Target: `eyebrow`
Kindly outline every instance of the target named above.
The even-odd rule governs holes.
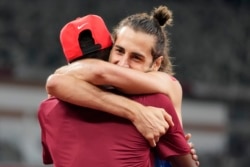
[[[132,55],[138,56],[144,59],[147,57],[145,56],[144,55],[137,52],[131,52],[131,56]],[[123,51],[125,51],[125,48],[119,45],[114,45],[115,48],[120,49]]]
[[[118,45],[116,45],[112,46],[118,49],[125,50],[124,48]]]
[[[137,56],[143,59],[147,58],[145,56],[141,54],[136,52],[132,52],[131,55]]]

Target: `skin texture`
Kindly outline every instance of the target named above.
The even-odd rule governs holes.
[[[135,126],[140,133],[147,139],[153,148],[161,135],[165,134],[169,126],[173,126],[172,117],[162,109],[153,107],[146,107],[140,104],[126,98],[109,92],[103,91],[99,88],[87,82],[79,82],[79,79],[74,77],[62,74],[54,74],[48,78],[48,82],[47,87],[49,93],[55,96],[64,101],[74,104],[99,110],[106,112],[125,118],[129,119]]]
[[[170,76],[166,76],[166,73],[160,73],[156,72],[159,70],[163,57],[163,56],[158,57],[157,59],[153,61],[151,51],[155,42],[155,38],[152,36],[141,32],[135,31],[129,27],[123,27],[119,32],[119,38],[115,42],[110,54],[109,62],[124,67],[144,72],[148,72],[153,71],[158,73],[153,73],[151,75],[159,75],[155,77],[157,78],[152,77],[157,81],[162,81],[165,77],[169,79]],[[165,94],[169,95],[175,107],[177,114],[179,118],[180,122],[182,122],[181,117],[181,111],[182,91],[181,87],[178,81],[164,80],[166,81],[162,82],[168,85],[161,85],[161,92],[165,93]],[[153,86],[159,86],[158,84]],[[174,90],[170,89],[174,87]]]
[[[111,85],[127,93],[151,93],[162,92],[170,96],[170,97],[173,102],[181,123],[181,108],[182,92],[181,87],[178,81],[165,73],[157,72],[160,66],[162,59],[162,57],[157,58],[154,62],[152,59],[151,52],[152,45],[149,45],[155,42],[152,36],[139,32],[135,32],[128,27],[124,27],[120,32],[119,36],[116,41],[110,55],[110,62],[120,66],[120,67],[114,65],[112,66],[108,63],[96,60],[84,60],[76,62],[69,66],[64,67],[56,71],[56,74],[53,75],[48,79],[47,86],[48,93],[56,96],[66,101],[76,104],[83,104],[80,97],[87,97],[79,92],[85,88],[79,88],[83,81],[96,85]],[[162,118],[157,121],[150,122],[151,118],[146,121],[140,121],[146,118],[138,117],[142,112],[135,109],[128,109],[132,114],[121,114],[120,116],[126,117],[132,121],[137,128],[150,143],[153,147],[158,140],[160,136],[165,133],[163,129],[167,130],[167,126],[162,123],[162,126],[158,126],[160,130],[156,133],[151,131],[157,127],[153,124],[157,122],[165,122],[167,116],[163,116],[163,112],[157,112],[160,114],[155,117],[158,118]],[[133,89],[124,83],[128,83],[129,75],[125,72],[130,72],[129,74],[135,78],[129,85],[137,84],[137,89]],[[181,158],[189,161],[191,155],[188,155]],[[57,86],[63,81],[65,82],[65,86]],[[144,133],[141,129],[148,129],[148,132]],[[128,71],[128,68],[134,69],[131,75],[132,70]],[[173,161],[178,167],[179,164],[173,160]],[[145,128],[146,122],[149,128]],[[143,73],[144,77],[139,77]],[[104,94],[103,99],[107,99]],[[92,100],[87,100],[88,104]],[[118,115],[121,113],[111,113]],[[70,87],[67,85],[75,85]],[[97,105],[95,109],[99,109]],[[145,92],[146,87],[148,92]],[[98,94],[96,97],[100,97]],[[192,164],[191,160],[189,164]]]

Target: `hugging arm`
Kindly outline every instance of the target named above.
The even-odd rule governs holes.
[[[173,156],[169,158],[169,162],[170,161],[172,166],[175,167],[196,167],[198,166],[194,160],[192,158],[191,154],[186,154],[188,155],[178,156]]]
[[[175,107],[175,109],[178,115],[179,120],[182,122],[181,115],[182,90],[180,83],[176,79],[169,75],[163,72],[155,71],[145,73],[145,72],[140,71],[122,67],[100,60],[94,59],[86,59],[75,62],[66,67],[58,69],[55,73],[60,73],[73,76],[73,77],[86,81],[95,85],[111,85],[125,93],[130,94],[136,94],[159,93],[163,93],[169,96]]]
[[[102,61],[94,59],[85,59],[88,61],[82,60],[61,68],[56,71],[56,74],[52,74],[49,78],[46,85],[48,93],[49,93],[65,101],[78,105],[101,110],[131,120],[142,135],[150,142],[151,146],[155,146],[155,143],[164,132],[164,127],[165,129],[169,126],[164,124],[164,120],[161,114],[157,108],[148,108],[140,110],[148,111],[150,112],[139,112],[135,110],[139,107],[131,107],[134,105],[139,105],[135,103],[131,103],[128,99],[114,95],[108,92],[104,92],[97,87],[96,87],[91,84],[102,85],[112,85],[128,93],[133,93],[128,89],[135,89],[135,93],[148,93],[161,92],[159,90],[169,86],[176,94],[180,94],[173,99],[178,103],[179,109],[181,109],[182,91],[179,82],[175,80],[165,73],[155,72],[145,73],[121,67]],[[197,163],[199,158],[196,158],[196,153],[192,153],[193,158]],[[181,124],[181,114],[177,112],[178,117]],[[172,125],[170,118],[167,118],[169,125]],[[143,85],[135,86],[140,83]],[[164,89],[166,92],[170,90]],[[119,98],[123,98],[123,100],[119,100]],[[93,99],[97,99],[97,101],[93,101]],[[100,97],[105,97],[104,100]],[[193,151],[194,148],[190,147]],[[169,117],[168,115],[163,117]]]
[[[69,75],[59,74],[52,74],[47,80],[47,84],[46,86],[48,93],[55,96],[64,101],[74,104],[103,111],[115,115],[128,119],[134,124],[137,129],[149,142],[151,146],[155,146],[160,136],[164,134],[168,128],[168,127],[173,125],[173,123],[170,115],[166,113],[164,109],[152,107],[146,107],[134,101],[124,97],[103,90],[89,83],[84,81],[80,81],[74,77]]]

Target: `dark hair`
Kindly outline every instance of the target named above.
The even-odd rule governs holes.
[[[146,13],[140,13],[129,16],[119,22],[117,26],[114,28],[113,35],[114,41],[116,41],[119,31],[122,27],[127,26],[131,28],[135,31],[139,31],[153,36],[155,37],[155,44],[153,48],[151,53],[153,57],[153,61],[157,59],[158,57],[163,56],[163,61],[159,70],[164,71],[172,75],[173,73],[172,64],[170,60],[169,51],[169,40],[167,36],[168,35],[166,30],[165,29],[166,26],[169,25],[168,26],[172,25],[172,12],[165,6],[160,6],[152,10],[150,15]]]
[[[79,34],[79,38],[78,39],[80,47],[83,53],[83,55],[75,59],[70,62],[71,63],[78,60],[88,58],[94,58],[104,60],[104,61],[108,61],[109,56],[111,48],[106,48],[101,50],[100,48],[101,48],[100,44],[95,44],[93,39],[92,34],[90,30],[85,30]]]

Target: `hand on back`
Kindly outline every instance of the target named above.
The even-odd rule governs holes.
[[[191,138],[191,134],[189,133],[188,132],[185,136],[186,140],[187,140],[189,145],[191,149],[191,151],[192,159],[195,160],[197,166],[201,165],[200,164],[197,153],[196,154],[196,149],[194,148],[194,144],[188,140],[192,139]]]
[[[133,123],[137,129],[148,141],[152,147],[155,147],[157,142],[158,142],[160,137],[165,134],[169,127],[174,125],[172,121],[172,117],[163,109],[149,106],[144,108],[146,109],[141,112],[142,113],[137,114],[133,122]]]

